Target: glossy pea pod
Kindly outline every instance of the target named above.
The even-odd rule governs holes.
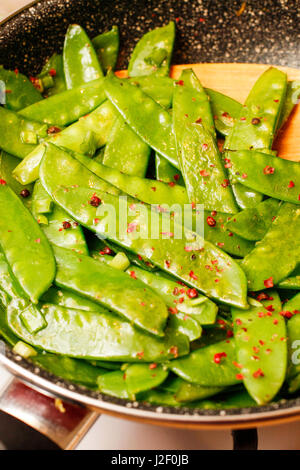
[[[232,129],[235,121],[238,117],[241,111],[242,107],[241,103],[217,91],[205,87],[205,91],[209,98],[215,126],[219,134],[224,137],[228,135]]]
[[[0,66],[0,81],[5,83],[5,107],[9,109],[14,111],[18,111],[38,101],[42,100],[42,95],[34,86],[28,78],[17,70],[13,71],[7,70]]]
[[[256,402],[260,405],[270,402],[277,394],[281,388],[285,379],[287,363],[287,340],[285,320],[280,314],[282,308],[280,299],[278,295],[275,291],[270,291],[266,296],[267,300],[262,300],[258,306],[255,303],[248,311],[242,312],[237,309],[232,309],[232,316],[234,328],[234,335],[236,346],[236,354],[244,384],[249,393]]]
[[[300,261],[299,241],[300,219],[300,212],[298,206],[288,203],[283,203],[280,207],[276,218],[271,225],[265,236],[243,260],[241,266],[247,276],[248,282],[248,288],[255,291],[271,287],[275,285],[292,273]],[[278,262],[278,253],[280,253],[280,262]]]
[[[168,183],[172,185],[176,183],[184,187],[184,181],[181,172],[167,161],[165,158],[156,153],[155,156],[155,169],[156,179],[163,182]]]
[[[300,295],[298,294],[293,297],[287,302],[283,306],[283,313],[287,319],[287,326],[288,348],[289,359],[288,364],[287,378],[288,386],[289,393],[294,393],[300,389],[300,372],[299,349],[300,344],[299,340],[300,336]]]
[[[290,202],[296,204],[300,204],[299,193],[300,195],[300,168],[299,163],[279,158],[275,158],[271,155],[259,152],[247,150],[240,150],[242,151],[228,152],[232,165],[232,183],[238,182],[250,190],[261,190],[266,195],[281,200]]]
[[[0,154],[0,179],[6,181],[10,188],[20,197],[24,204],[28,207],[30,203],[33,186],[31,184],[23,186],[13,177],[13,172],[16,167],[20,161],[18,158],[3,151]]]
[[[113,26],[111,30],[101,34],[92,39],[92,43],[101,65],[102,70],[106,72],[110,70],[114,70],[117,62],[119,49],[119,31],[118,26]]]
[[[270,198],[261,202],[254,208],[245,209],[237,214],[233,215],[226,224],[226,228],[239,236],[251,241],[258,241],[262,239],[270,227],[278,212],[280,205],[280,200]]]
[[[135,77],[155,74],[161,76],[168,75],[175,36],[175,26],[174,22],[171,22],[167,25],[149,32],[144,35],[135,47],[129,62],[128,71],[130,77]]]
[[[43,67],[40,74],[38,76],[42,81],[46,77],[50,77],[53,82],[53,85],[47,89],[46,93],[47,97],[57,94],[61,93],[66,90],[65,78],[64,74],[63,63],[62,55],[60,54],[54,53],[47,61]]]
[[[293,81],[289,81],[287,84],[286,96],[281,112],[280,118],[278,123],[277,130],[279,130],[284,126],[292,112],[294,108],[298,102],[300,95],[300,82],[299,80],[295,80]]]
[[[173,98],[174,85],[174,81],[170,77],[164,76],[149,75],[147,76],[138,76],[140,77],[129,78],[129,82],[133,85],[140,88],[149,96],[160,105],[168,110],[171,107]]]
[[[163,336],[168,314],[166,306],[162,299],[150,289],[146,288],[142,282],[131,278],[121,271],[87,257],[78,254],[58,247],[54,247],[57,269],[55,280],[56,285],[76,292],[116,312],[144,330],[159,336]],[[122,284],[122,290],[119,289]]]
[[[63,61],[65,77],[67,89],[71,89],[75,87],[99,78],[103,76],[102,69],[92,43],[84,30],[81,26],[74,24],[69,26],[65,38],[63,53]]]
[[[165,337],[161,339],[143,332],[104,309],[100,312],[86,312],[82,310],[70,309],[50,304],[43,307],[40,311],[45,321],[44,327],[35,333],[30,333],[22,322],[19,310],[11,303],[7,312],[8,323],[13,332],[23,340],[39,349],[67,356],[73,357],[106,361],[145,362],[160,362],[173,358],[177,355],[188,354],[189,344],[187,337],[181,334],[167,331]]]
[[[278,283],[277,287],[283,289],[300,290],[300,271],[299,266],[298,264],[296,268],[289,276]]]
[[[113,230],[107,234],[108,238],[127,248],[183,281],[207,295],[227,303],[246,307],[246,279],[241,269],[228,255],[204,240],[198,235],[192,232],[186,231],[186,236],[179,239],[173,236],[164,236],[164,218],[158,213],[153,219],[153,229],[162,234],[157,238],[136,237],[135,230],[144,226],[150,215],[146,206],[136,214],[131,215],[129,210],[134,210],[134,200],[122,200],[119,208],[119,199],[101,191],[93,191],[83,188],[68,188],[68,191],[64,191],[64,178],[58,178],[59,173],[56,169],[58,163],[68,169],[69,178],[80,181],[80,165],[77,161],[75,167],[71,156],[59,149],[48,146],[40,170],[40,177],[43,185],[56,202],[60,205],[76,220],[94,232],[101,234],[105,232],[106,220],[101,221],[107,203],[111,204],[116,212],[116,222],[120,220],[120,212],[129,211],[127,223],[123,228],[116,225],[118,233]],[[88,203],[94,193],[103,203],[97,208]],[[212,260],[217,260],[218,265],[211,270],[204,267],[210,266]],[[182,230],[175,224],[171,229],[171,235],[176,230]],[[192,253],[196,256],[191,258]]]
[[[0,207],[1,211],[0,232],[0,243],[13,273],[24,291],[34,304],[40,297],[49,287],[52,283],[55,275],[55,260],[50,246],[44,234],[34,219],[13,191],[12,191],[5,182],[0,185]]]
[[[271,148],[273,140],[279,120],[286,94],[287,81],[286,74],[275,68],[271,67],[264,72],[259,78],[252,89],[230,133],[225,141],[224,148],[227,150],[247,150],[267,148]],[[262,199],[260,192],[245,190],[243,186],[238,185],[234,185],[233,189],[237,203],[242,209],[256,206]],[[230,162],[231,153],[225,155]],[[251,162],[251,152],[248,156]],[[229,169],[230,174],[232,174],[230,166]]]
[[[74,309],[95,312],[102,312],[103,308],[98,304],[72,291],[63,289],[53,286],[43,295],[41,299],[41,303],[47,304],[48,303],[58,305],[70,309]]]
[[[49,195],[38,180],[35,184],[32,199],[32,212],[38,223],[48,239],[53,244],[65,248],[73,250],[81,254],[88,255],[88,250],[84,235],[81,227],[73,220],[69,216],[66,212],[49,199]],[[46,201],[46,205],[50,203],[50,207],[46,209],[46,213],[42,208],[42,207]]]

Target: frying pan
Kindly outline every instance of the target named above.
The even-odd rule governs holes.
[[[173,19],[177,24],[177,36],[173,63],[233,62],[267,63],[296,67],[300,62],[300,32],[297,20],[298,2],[272,1],[247,1],[247,16],[235,14],[241,7],[241,1],[161,0],[154,1],[148,0],[46,0],[35,2],[17,12],[0,24],[0,64],[11,69],[18,68],[21,72],[32,75],[38,72],[45,61],[53,52],[61,50],[68,23],[80,23],[92,37],[116,24],[120,27],[121,51],[117,68],[124,70],[127,66],[127,60],[136,42],[144,33]],[[17,377],[51,397],[60,397],[75,406],[87,407],[91,414],[85,420],[86,429],[96,416],[93,412],[104,413],[155,424],[195,429],[249,428],[300,419],[300,398],[284,400],[267,406],[226,410],[203,410],[179,409],[163,406],[152,406],[115,398],[72,384],[40,369],[12,353],[3,343],[0,349],[0,362]],[[6,406],[3,392],[0,406],[12,414],[17,414],[13,409]],[[16,416],[32,424],[28,415]],[[38,428],[46,434],[45,428]]]

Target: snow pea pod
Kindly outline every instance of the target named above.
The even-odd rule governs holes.
[[[4,252],[11,269],[21,286],[33,303],[36,303],[40,297],[51,285],[55,275],[55,260],[50,246],[44,234],[34,219],[13,191],[5,183],[0,185],[0,209],[1,214],[0,227],[0,243]]]
[[[286,96],[282,109],[280,117],[277,128],[279,130],[282,128],[287,121],[299,99],[300,95],[300,82],[299,80],[295,81],[289,81],[287,84]]]
[[[149,146],[142,140],[137,135],[126,123],[122,117],[119,115],[114,124],[108,139],[108,141],[104,151],[103,164],[108,167],[121,169],[123,173],[143,177],[145,176],[147,169],[151,150]]]
[[[232,316],[234,327],[234,335],[236,346],[236,354],[244,384],[249,393],[256,402],[261,405],[268,403],[276,396],[282,385],[285,379],[287,363],[287,348],[286,327],[284,318],[280,315],[281,309],[281,302],[278,294],[274,291],[270,291],[266,300],[261,300],[261,306],[251,306],[248,311],[242,312],[234,307],[232,310]]]
[[[68,127],[61,132],[51,137],[47,142],[52,142],[59,146],[81,153],[91,156],[93,156],[97,148],[106,144],[108,138],[116,118],[116,111],[112,104],[108,101],[106,101],[87,116],[83,117],[77,122]],[[41,144],[33,150],[19,165],[14,172],[14,177],[22,184],[27,184],[36,180],[39,176],[39,166],[44,152],[44,148]]]
[[[37,209],[39,202],[44,200],[49,197],[48,193],[45,190],[39,180],[35,183],[32,200],[32,212],[42,229],[48,239],[52,244],[75,251],[81,254],[88,255],[88,251],[87,246],[82,229],[78,224],[78,223],[71,219],[67,213],[57,205],[53,203],[53,206],[49,213],[41,215]]]
[[[204,204],[204,209],[231,213],[235,213],[238,209],[235,202],[230,184],[222,164],[221,156],[216,143],[210,132],[206,130],[202,124],[193,124],[186,128],[183,134],[179,154],[181,168],[190,202],[199,203]]]
[[[222,387],[205,387],[201,385],[189,383],[181,379],[181,383],[175,395],[176,400],[181,403],[186,403],[201,400],[221,393],[225,389]]]
[[[257,241],[262,239],[270,227],[273,220],[276,216],[278,212],[280,204],[280,201],[270,198],[261,202],[254,208],[245,209],[231,217],[226,224],[226,228],[239,236],[251,241]]]
[[[31,119],[48,124],[58,126],[66,126],[77,120],[81,117],[92,111],[103,103],[106,98],[104,91],[104,79],[100,78],[92,81],[87,84],[83,84],[70,90],[65,91],[33,104],[19,111],[19,114],[29,119]]]
[[[49,59],[44,66],[41,71],[41,73],[37,76],[42,79],[49,76],[52,77],[53,82],[53,86],[47,89],[46,96],[50,96],[61,93],[66,90],[65,78],[64,74],[63,63],[62,55],[54,53]]]
[[[243,260],[241,266],[247,276],[249,289],[256,291],[275,285],[292,273],[300,261],[299,241],[300,225],[300,211],[298,206],[288,203],[283,203],[279,209],[276,219],[274,220],[265,236]],[[280,262],[278,262],[278,253],[280,253]]]
[[[103,375],[98,378],[97,383],[99,389],[102,393],[107,394],[114,397],[125,399],[130,399],[130,395],[125,384],[125,373],[119,370],[116,370]]]
[[[126,318],[141,328],[155,335],[163,336],[168,314],[166,306],[162,299],[150,289],[146,288],[143,283],[128,276],[124,273],[103,263],[99,263],[95,260],[64,249],[55,246],[53,249],[55,254],[57,269],[55,280],[56,285],[76,292],[114,311],[120,315]]]
[[[128,68],[128,72],[130,77],[142,76],[156,74],[154,75],[163,76],[168,75],[175,36],[175,25],[172,20],[168,25],[151,31],[145,34],[136,45],[131,57]]]
[[[157,364],[131,364],[125,371],[124,378],[124,382],[130,397],[135,397],[137,394],[156,387],[165,381],[168,376],[168,370],[166,366]],[[98,383],[99,386],[99,380]]]
[[[238,117],[242,108],[242,104],[235,100],[221,93],[211,89],[205,87],[205,91],[209,98],[213,116],[214,118],[214,123],[217,130],[224,137],[228,135],[232,129],[235,121]]]
[[[188,199],[186,191],[184,187],[175,184],[171,186],[162,182],[146,178],[126,174],[114,168],[110,168],[83,155],[74,153],[74,157],[87,168],[101,178],[110,183],[125,193],[148,204],[172,204],[177,203],[182,205],[188,203]]]
[[[296,268],[289,276],[278,283],[277,287],[283,289],[300,290],[300,267],[298,264]]]
[[[251,90],[231,132],[225,140],[224,148],[230,150],[243,150],[269,148],[271,147],[280,116],[286,93],[287,81],[286,74],[275,68],[271,67],[261,75]],[[262,196],[254,191],[247,193],[243,186],[237,185],[232,186],[238,204],[242,208],[252,207],[262,200]],[[233,174],[231,168],[228,168],[230,174]],[[248,156],[251,162],[251,153]],[[229,159],[231,158],[229,153]]]
[[[0,179],[5,180],[12,190],[20,197],[21,197],[25,205],[29,204],[30,197],[29,197],[32,192],[33,188],[31,184],[25,186],[20,184],[12,175],[13,171],[19,163],[20,161],[18,158],[3,151],[0,154]],[[23,191],[29,191],[29,194]],[[22,197],[22,193],[25,197]]]
[[[160,76],[154,75],[150,75],[146,76],[139,76],[128,80],[131,84],[142,88],[143,91],[161,106],[167,109],[171,107],[172,103],[174,87],[174,81],[169,77]]]
[[[172,132],[172,119],[167,110],[163,108],[157,103],[140,88],[130,84],[127,80],[119,79],[111,75],[105,78],[105,91],[109,99],[117,109],[131,128],[138,134],[141,139],[176,167],[179,167],[174,136]]]
[[[39,140],[47,136],[47,125],[30,119],[25,118],[14,112],[3,107],[0,107],[0,148],[9,153],[17,157],[22,159],[28,155],[36,146],[35,144],[39,142]],[[34,143],[26,143],[26,135],[30,135]]]
[[[286,303],[283,306],[283,311],[288,319],[287,324],[288,342],[289,360],[288,367],[287,380],[289,387],[289,392],[293,393],[300,389],[300,363],[299,359],[300,331],[300,294],[298,294],[293,297]]]
[[[243,151],[230,152],[230,157],[232,164],[232,182],[238,181],[248,188],[261,191],[266,195],[278,199],[296,204],[300,204],[299,196],[300,190],[300,166],[298,162],[290,161],[279,158],[274,158],[273,156],[254,151],[242,150]]]
[[[98,304],[86,298],[79,295],[74,292],[63,289],[60,289],[54,286],[49,289],[41,298],[41,303],[48,303],[57,305],[71,309],[83,310],[87,311],[96,312],[102,312],[103,308]]]
[[[186,229],[186,236],[180,239],[171,236],[164,237],[162,214],[157,214],[153,222],[153,230],[158,229],[158,234],[162,233],[158,238],[147,239],[136,237],[135,230],[146,223],[147,227],[150,213],[147,207],[137,215],[130,215],[130,206],[135,205],[135,200],[128,200],[124,207],[119,208],[119,199],[102,191],[95,192],[102,202],[111,204],[116,212],[116,221],[120,220],[119,210],[129,212],[127,228],[132,227],[129,231],[121,229],[120,233],[110,233],[108,238],[125,247],[190,285],[200,290],[210,297],[214,297],[226,303],[238,305],[242,308],[247,307],[246,296],[246,280],[242,270],[229,256],[194,233]],[[102,204],[98,208],[86,203],[93,197],[93,192],[85,188],[70,188],[67,192],[62,189],[66,183],[61,168],[66,168],[67,173],[66,177],[73,181],[77,180],[77,184],[81,181],[79,161],[74,166],[72,156],[61,150],[48,146],[45,153],[40,170],[40,176],[43,186],[56,202],[60,205],[77,221],[96,233],[104,232],[106,223],[102,224],[99,212]],[[204,267],[210,265],[212,260],[217,260],[218,264],[217,269],[208,269]],[[169,233],[174,234],[177,225],[171,220]],[[190,237],[193,243],[189,242],[186,237]]]
[[[169,327],[185,335],[189,338],[189,341],[193,341],[200,338],[202,334],[202,328],[196,319],[187,314],[179,312],[174,315],[170,315],[168,323]]]
[[[47,323],[46,327],[34,334],[28,332],[21,320],[19,311],[12,303],[7,310],[8,323],[13,332],[23,340],[36,347],[54,353],[72,357],[110,361],[138,362],[160,362],[189,353],[189,342],[187,337],[177,332],[167,331],[165,337],[161,339],[137,329],[129,323],[120,319],[105,309],[101,312],[86,312],[81,310],[69,309],[55,305],[48,304],[41,311]]]
[[[257,406],[257,404],[252,398],[247,391],[243,390],[239,390],[233,393],[227,393],[221,394],[216,397],[211,399],[207,399],[195,402],[190,404],[190,407],[196,408],[209,409],[225,409],[244,408],[248,408]]]
[[[18,111],[38,101],[42,100],[42,96],[40,92],[36,89],[27,77],[19,72],[17,69],[14,71],[7,70],[0,66],[0,81],[5,83],[6,92],[5,107],[9,109],[14,111]]]
[[[118,26],[113,26],[111,30],[101,34],[92,39],[92,43],[94,48],[96,52],[101,65],[102,70],[106,72],[111,69],[114,70],[117,62],[119,47],[119,31]]]
[[[26,295],[16,278],[14,276],[5,256],[0,246],[0,288],[2,293],[8,294],[5,296],[6,300],[4,304],[6,307],[6,303],[13,298],[26,298]]]
[[[176,182],[178,184],[182,186],[184,186],[184,181],[180,171],[172,165],[163,157],[156,153],[155,156],[155,163],[156,179],[163,182],[172,184]]]
[[[176,359],[169,364],[170,369],[181,378],[189,382],[207,387],[223,387],[233,385],[239,382],[237,375],[239,371],[235,364],[236,357],[235,344],[233,340],[227,340],[204,347],[192,352],[186,357]]]
[[[67,89],[70,89],[96,79],[102,77],[103,73],[98,58],[91,41],[81,26],[74,24],[69,26],[65,38],[63,53],[63,61],[65,77]]]

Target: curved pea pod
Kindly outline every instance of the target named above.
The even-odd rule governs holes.
[[[17,69],[14,71],[7,70],[0,66],[0,81],[4,82],[5,86],[6,95],[5,96],[5,107],[14,111],[17,111],[26,107],[38,101],[42,100],[42,96],[40,92],[36,89],[27,77],[19,72]]]
[[[227,340],[204,347],[190,353],[187,357],[175,359],[174,361],[171,361],[169,366],[172,371],[180,377],[185,380],[192,383],[208,387],[223,387],[233,385],[240,382],[237,376],[239,371],[235,364],[236,357],[235,344],[233,340]]]
[[[295,80],[293,81],[288,81],[287,86],[286,95],[284,103],[282,107],[280,118],[277,127],[279,131],[284,125],[287,121],[299,99],[300,95],[300,82],[299,80]]]
[[[118,116],[109,136],[107,144],[104,151],[103,164],[109,167],[118,169],[122,167],[122,173],[144,177],[147,170],[151,150],[149,146],[129,127],[121,116]]]
[[[63,53],[63,61],[65,77],[67,89],[70,89],[96,79],[102,77],[103,73],[97,55],[91,42],[86,33],[81,26],[74,24],[69,26],[65,38]]]
[[[169,279],[160,272],[151,272],[132,266],[125,271],[132,276],[140,280],[146,284],[160,295],[164,301],[174,314],[171,313],[171,318],[176,317],[179,311],[184,314],[180,319],[184,319],[184,315],[190,316],[190,318],[194,319],[201,325],[212,324],[216,321],[217,308],[216,304],[204,296],[199,294],[195,289],[190,289],[186,286],[180,286],[176,281]]]
[[[233,127],[235,121],[240,114],[242,108],[242,104],[226,95],[214,90],[205,87],[205,91],[209,98],[212,112],[214,119],[214,123],[217,130],[223,137],[227,136],[231,131]]]
[[[182,380],[181,384],[176,392],[175,397],[178,402],[183,403],[187,403],[204,399],[221,393],[225,389],[222,387],[205,387],[201,385],[195,384],[190,383]]]
[[[37,303],[38,299],[47,289],[51,285],[55,275],[55,260],[50,246],[44,234],[29,212],[11,189],[5,183],[0,185],[0,210],[1,214],[0,229],[0,243],[13,273],[23,289],[33,303]]]
[[[29,197],[32,192],[33,188],[31,184],[23,186],[14,178],[12,174],[14,170],[20,161],[18,158],[3,151],[0,154],[0,179],[5,180],[10,187],[17,195],[21,197],[25,205],[29,204],[30,197]],[[30,192],[29,193],[25,192],[24,193],[24,189]]]
[[[125,385],[130,396],[132,397],[140,393],[158,386],[164,382],[168,376],[169,372],[166,366],[154,363],[150,364],[131,364],[125,371],[124,377]],[[98,383],[99,386],[99,380]]]
[[[35,121],[30,119],[27,119],[10,110],[0,107],[0,148],[9,153],[21,159],[28,155],[36,146],[40,139],[47,137],[47,125]]]
[[[215,211],[204,211],[204,238],[229,254],[240,257],[246,256],[254,247],[254,243],[239,236],[227,229],[227,221],[237,215],[233,215]]]
[[[7,296],[3,296],[8,300],[15,298],[21,298],[26,296],[23,290],[18,282],[15,278],[13,274],[5,256],[3,252],[0,247],[0,287],[1,291],[7,293]],[[5,300],[5,305],[7,302]]]
[[[262,239],[270,227],[279,210],[280,201],[275,199],[270,198],[258,204],[255,208],[246,209],[231,217],[226,224],[226,228],[239,236],[251,241],[258,241]]]
[[[298,294],[293,297],[287,302],[283,306],[283,310],[282,314],[287,318],[287,327],[288,349],[289,360],[288,363],[287,380],[289,388],[289,393],[294,393],[300,389],[300,357],[299,353],[300,345],[300,294]]]
[[[67,192],[62,187],[52,188],[50,192],[55,201],[65,209],[75,220],[101,236],[106,235],[112,240],[125,247],[190,285],[201,291],[208,296],[230,304],[237,305],[244,309],[247,305],[246,296],[246,281],[244,273],[234,260],[220,250],[204,240],[196,234],[186,230],[186,236],[190,236],[194,244],[191,249],[189,244],[185,237],[180,239],[169,237],[140,239],[130,234],[135,231],[134,227],[144,226],[149,215],[147,207],[137,216],[128,217],[128,225],[131,229],[127,231],[121,230],[121,234],[110,232],[105,234],[106,221],[102,224],[99,213],[96,208],[87,203],[96,192],[83,188],[68,188]],[[105,207],[113,207],[116,214],[116,221],[120,221],[119,206],[119,200],[113,196],[98,190],[97,195],[101,200]],[[41,176],[44,187],[48,185],[47,176],[43,169],[42,162]],[[204,268],[211,265],[212,260],[216,260],[215,267],[211,269]],[[121,209],[126,211],[133,205],[130,201],[126,207]],[[191,262],[191,250],[196,254]],[[158,221],[162,223],[162,218],[158,215]],[[160,233],[165,233],[158,227]],[[174,233],[174,230],[168,233]]]
[[[98,387],[101,392],[109,395],[115,397],[129,400],[131,398],[126,386],[125,381],[125,372],[118,370],[114,370],[116,371],[109,372],[103,375],[98,377],[97,383]]]
[[[298,264],[296,268],[289,276],[278,283],[277,287],[283,289],[300,290],[300,268]]]
[[[64,74],[63,63],[62,55],[54,53],[49,59],[43,67],[38,77],[43,80],[46,77],[51,77],[53,81],[53,86],[47,89],[47,96],[50,96],[61,93],[66,90],[65,78]],[[22,107],[25,108],[25,106]]]
[[[168,324],[170,328],[180,332],[188,337],[190,341],[193,341],[200,338],[202,334],[202,327],[195,318],[187,314],[179,312],[178,313],[170,315]]]
[[[281,310],[281,302],[278,294],[274,291],[270,291],[268,298],[262,301],[260,306],[253,305],[248,311],[242,312],[240,310],[233,308],[232,313],[237,360],[240,366],[240,372],[243,377],[243,382],[250,395],[260,405],[270,402],[278,393],[285,379],[287,363],[287,344],[286,327],[284,319],[280,314]]]
[[[63,289],[60,289],[54,286],[49,289],[41,298],[41,303],[48,303],[58,305],[70,309],[74,309],[102,313],[103,309],[100,305],[86,298],[71,291]]]
[[[155,155],[155,167],[156,179],[163,182],[167,183],[171,183],[171,185],[176,182],[178,184],[182,186],[184,186],[184,181],[183,179],[180,171],[172,165],[163,157],[161,157],[157,152]]]
[[[172,119],[168,111],[157,103],[140,88],[133,85],[127,80],[117,78],[111,75],[105,78],[105,91],[107,96],[123,117],[127,123],[142,140],[178,168],[178,161],[174,136],[172,130]]]
[[[61,132],[51,137],[48,141],[53,143],[57,146],[64,147],[71,150],[91,156],[93,156],[97,148],[106,144],[108,138],[116,118],[116,113],[115,109],[111,103],[106,101],[87,116],[83,117],[77,122],[68,127]],[[21,184],[28,184],[39,178],[39,166],[45,150],[43,145],[38,145],[18,166],[14,172],[14,176]]]
[[[51,125],[60,126],[66,126],[77,120],[81,117],[92,111],[103,103],[106,98],[104,91],[104,79],[98,79],[86,84],[78,85],[78,87],[65,91],[33,104],[19,111],[19,114],[29,119],[31,119]]]
[[[88,255],[88,250],[82,229],[74,220],[70,219],[69,215],[62,209],[50,200],[51,205],[50,211],[45,214],[41,212],[43,204],[50,197],[43,187],[39,179],[35,184],[32,199],[32,212],[37,221],[48,239],[53,244],[65,248],[73,250],[84,255]]]
[[[104,306],[113,310],[120,315],[128,319],[141,328],[155,335],[163,336],[168,314],[166,306],[162,299],[150,289],[146,288],[142,282],[131,278],[121,271],[111,267],[103,263],[99,263],[95,260],[58,247],[53,247],[57,265],[57,271],[55,279],[55,283],[59,286],[76,292]]]
[[[189,202],[185,188],[179,185],[169,185],[163,182],[137,176],[125,174],[115,168],[107,168],[104,157],[104,164],[92,160],[84,155],[77,154],[73,154],[75,158],[83,164],[87,168],[101,178],[110,183],[125,193],[148,204],[162,204],[177,203],[182,205]]]
[[[128,80],[131,84],[142,88],[142,90],[161,106],[167,109],[171,107],[173,98],[174,85],[174,81],[169,77],[153,75],[146,76],[139,76]]]
[[[229,181],[223,167],[221,157],[216,143],[211,133],[204,128],[201,124],[193,124],[186,128],[181,139],[180,163],[182,172],[190,202],[197,203],[203,203],[205,209],[233,213],[237,212],[237,209]]]
[[[272,287],[284,279],[293,272],[299,262],[300,257],[299,244],[300,216],[300,211],[298,206],[289,203],[285,203],[281,205],[276,218],[271,225],[268,231],[262,240],[256,244],[255,248],[245,257],[241,264],[241,266],[247,276],[249,289],[255,291],[270,287]],[[280,252],[280,262],[278,262],[278,255]]]
[[[174,82],[173,109],[173,127],[178,148],[180,149],[184,133],[186,127],[197,122],[202,123],[211,134],[215,136],[215,126],[209,99],[203,87],[192,69],[187,69],[182,71],[179,80]]]
[[[136,45],[131,57],[128,68],[128,72],[130,77],[149,75],[155,74],[161,76],[168,75],[175,37],[175,25],[172,20],[168,25],[151,31],[145,34]]]
[[[260,152],[245,150],[234,152],[230,152],[230,159],[232,163],[232,182],[238,181],[248,188],[253,189],[259,189],[266,195],[278,199],[296,204],[300,204],[299,196],[300,192],[300,167],[299,163],[274,157]]]
[[[117,61],[118,57],[119,45],[119,31],[118,26],[113,26],[111,30],[101,34],[91,40],[94,48],[96,52],[101,65],[102,70],[107,72],[107,71],[115,68]]]
[[[33,346],[54,353],[72,357],[110,361],[136,362],[137,360],[143,362],[160,362],[189,353],[189,342],[187,337],[177,332],[168,331],[162,340],[137,329],[129,323],[120,319],[105,309],[101,312],[86,312],[81,310],[69,309],[55,305],[48,304],[40,310],[45,319],[46,326],[34,334],[29,332],[21,321],[19,308],[15,308],[14,304],[9,305],[7,315],[9,326],[16,335]]]
[[[244,408],[248,408],[257,406],[257,404],[252,398],[246,390],[239,390],[235,392],[221,394],[211,399],[206,399],[192,403],[191,403],[189,407],[207,409],[227,409]]]
[[[287,81],[286,74],[275,68],[271,67],[261,75],[250,92],[237,120],[235,122],[233,129],[226,139],[224,147],[227,150],[243,150],[269,148],[271,147],[274,136],[278,123],[286,94]],[[241,208],[253,207],[253,201],[259,202],[262,198],[259,193],[261,189],[258,189],[258,193],[247,191],[239,184],[232,187],[238,203]],[[232,171],[229,167],[229,173],[233,175]],[[251,153],[248,156],[251,162]]]

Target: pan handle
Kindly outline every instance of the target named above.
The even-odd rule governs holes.
[[[61,449],[70,450],[74,449],[95,421],[101,415],[78,404],[65,401],[28,386],[23,382],[16,378],[10,377],[0,390],[0,410],[18,419],[41,433],[57,444]]]

